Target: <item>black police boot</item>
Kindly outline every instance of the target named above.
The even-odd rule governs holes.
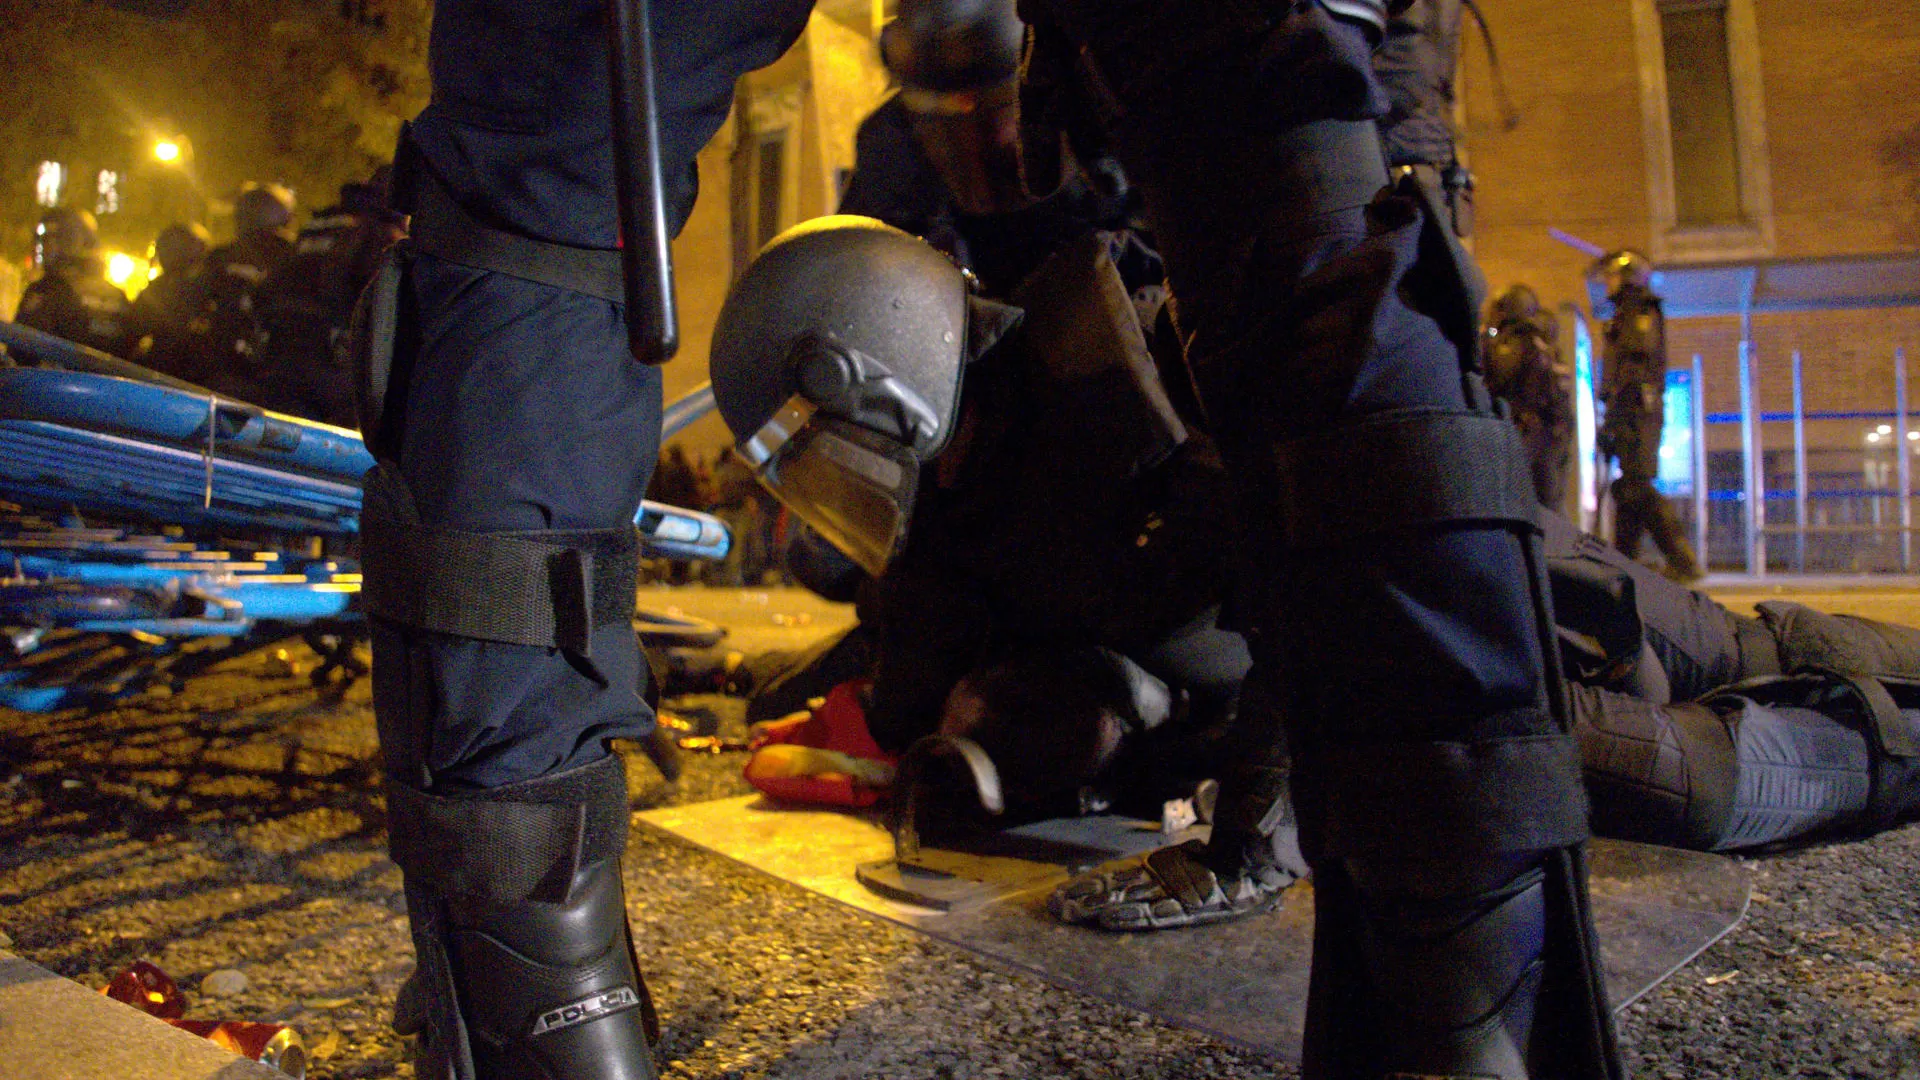
[[[421,1030],[420,1076],[439,1080],[654,1080],[647,1033],[653,1025],[651,1003],[635,966],[624,906],[619,860],[626,838],[628,809],[623,766],[617,756],[590,765],[521,784],[481,791],[424,792],[393,782],[388,787],[392,854],[404,871],[418,967],[396,1011],[396,1028]]]
[[[1488,860],[1427,859],[1390,865],[1357,859],[1324,876],[1326,883],[1315,890],[1319,903],[1352,903],[1346,920],[1357,931],[1345,944],[1358,962],[1349,969],[1348,982],[1363,989],[1367,1048],[1351,1048],[1339,1076],[1528,1080],[1535,1010],[1545,966],[1546,878],[1535,860],[1520,857]]]

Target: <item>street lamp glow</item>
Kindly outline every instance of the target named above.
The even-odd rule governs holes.
[[[1881,435],[1886,435],[1891,434],[1892,430],[1891,425],[1885,424],[1881,424],[1876,427],[1876,432]]]
[[[133,277],[136,269],[136,263],[133,257],[123,252],[116,252],[111,254],[107,262],[107,277],[114,285],[124,288]]]
[[[181,148],[178,142],[164,139],[156,142],[153,149],[154,157],[159,161],[165,163],[172,163],[178,161],[181,156]]]

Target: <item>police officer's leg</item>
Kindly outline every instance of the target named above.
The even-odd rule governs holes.
[[[1534,501],[1518,439],[1460,367],[1473,336],[1473,304],[1430,213],[1408,193],[1377,200],[1387,181],[1369,118],[1380,106],[1368,59],[1386,4],[1345,1],[1243,9],[1172,2],[1081,4],[1047,4],[1070,36],[1089,45],[1124,162],[1145,196],[1204,401],[1240,485],[1254,564],[1255,662],[1278,688],[1295,755],[1294,792],[1316,875],[1317,936],[1305,1062],[1309,1076],[1611,1075],[1618,1069],[1590,937],[1580,846],[1587,831],[1576,756],[1542,666],[1550,625],[1537,553],[1525,525]],[[1270,793],[1257,769],[1223,785],[1222,808]],[[1216,827],[1212,861],[1242,857],[1236,829]]]
[[[420,350],[408,373],[399,453],[370,474],[364,524],[369,602],[375,614],[375,702],[388,769],[391,844],[405,875],[419,969],[413,988],[425,1001],[429,1075],[488,1079],[652,1076],[643,1028],[644,990],[631,961],[619,869],[629,817],[624,772],[606,740],[644,736],[652,718],[638,695],[641,663],[631,624],[636,552],[630,523],[658,448],[659,373],[630,361],[618,308],[608,301],[420,256],[410,276]]]
[[[1614,543],[1617,549],[1629,558],[1637,558],[1640,547],[1648,531],[1648,518],[1651,503],[1657,496],[1646,478],[1624,472],[1610,487],[1615,507],[1614,530]]]
[[[1597,833],[1622,839],[1705,850],[1732,850],[1837,832],[1878,830],[1910,817],[1920,805],[1920,763],[1915,757],[1916,693],[1910,682],[1824,675],[1762,680],[1717,693],[1700,702],[1660,704],[1589,687],[1575,687],[1577,727]]]

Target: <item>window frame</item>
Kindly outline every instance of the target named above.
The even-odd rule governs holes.
[[[1764,257],[1774,254],[1775,236],[1763,97],[1759,38],[1753,0],[1632,0],[1646,161],[1652,257],[1657,261],[1696,261]],[[1690,10],[1721,6],[1725,11],[1742,222],[1736,224],[1709,226],[1682,225],[1678,220],[1671,121],[1662,18],[1663,10]]]

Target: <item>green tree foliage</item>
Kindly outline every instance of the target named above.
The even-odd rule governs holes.
[[[247,180],[278,181],[295,189],[304,210],[332,202],[342,182],[364,178],[389,157],[401,120],[420,110],[427,98],[425,55],[431,0],[0,0],[0,24],[8,27],[9,69],[0,89],[0,255],[23,255],[36,217],[35,179],[40,161],[60,161],[71,170],[66,201],[93,210],[95,179],[102,168],[120,173],[122,210],[101,220],[110,241],[129,248],[142,247],[167,221],[197,218],[220,234],[233,193]],[[184,137],[190,155],[171,165],[152,160],[155,139]]]

